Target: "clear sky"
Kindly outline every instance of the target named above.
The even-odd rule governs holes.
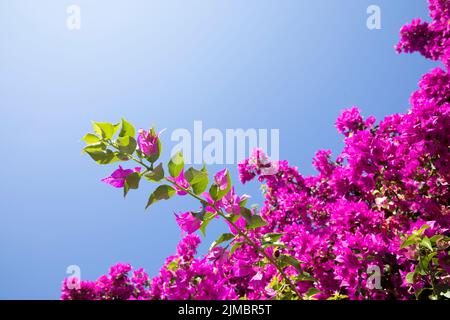
[[[310,160],[318,149],[332,149],[335,156],[342,146],[342,137],[337,134],[333,124],[341,109],[357,104],[366,116],[372,114],[379,119],[386,115],[407,110],[409,95],[416,89],[419,77],[436,65],[416,55],[397,55],[393,48],[401,26],[415,17],[427,17],[427,1],[393,0],[262,0],[157,0],[70,0],[0,0],[0,88],[2,181],[0,188],[0,299],[56,299],[68,265],[80,265],[82,279],[95,279],[116,262],[128,262],[155,275],[167,256],[173,253],[181,234],[173,216],[174,212],[196,209],[196,203],[184,198],[157,204],[147,212],[143,210],[151,188],[150,184],[123,200],[121,192],[100,182],[115,166],[101,167],[80,153],[82,136],[91,129],[90,120],[115,122],[124,117],[140,127],[168,128],[163,139],[166,153],[171,149],[170,132],[178,127],[192,130],[194,120],[202,120],[205,128],[280,128],[280,157],[296,165],[303,174],[314,174]],[[66,7],[76,3],[81,9],[81,29],[70,31],[66,25]],[[381,6],[382,30],[368,30],[366,8],[372,4]],[[202,247],[203,252],[216,235],[224,231],[225,225],[215,222]],[[237,188],[254,196],[255,203],[260,200],[258,186],[251,184]],[[236,181],[236,166],[230,168]],[[220,169],[212,165],[210,172]]]

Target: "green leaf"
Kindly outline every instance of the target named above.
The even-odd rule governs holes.
[[[425,276],[429,274],[429,269],[433,267],[429,265],[432,260],[437,254],[436,252],[433,252],[426,256],[420,256],[418,260],[418,264],[416,265],[415,272],[423,276]]]
[[[414,231],[414,235],[415,234],[419,236],[421,236],[424,232],[427,229],[431,227],[425,224],[423,225],[422,225],[420,229],[416,231]]]
[[[103,150],[84,150],[94,161],[99,162],[103,161],[106,157],[106,152]]]
[[[433,251],[432,245],[430,240],[426,235],[422,240],[420,244],[422,246],[430,250],[431,251]]]
[[[195,211],[191,211],[191,214],[199,220],[202,221],[204,220],[206,213],[204,206],[202,209]]]
[[[141,176],[140,175],[138,172],[133,172],[126,177],[125,182],[129,187],[131,189],[138,189]]]
[[[180,174],[182,170],[184,167],[184,160],[183,156],[181,152],[178,152],[171,158],[168,164],[169,173],[173,178],[177,178]]]
[[[436,234],[438,235],[434,235],[431,239],[430,237],[430,241],[434,244],[435,244],[440,240],[444,238],[444,236],[439,234]]]
[[[283,264],[292,266],[300,273],[302,273],[301,263],[291,255],[290,255],[283,254],[279,256],[278,260]]]
[[[125,198],[127,194],[130,189],[138,189],[141,176],[138,172],[134,172],[132,173],[126,177],[124,187],[124,196]]]
[[[151,205],[156,202],[160,200],[167,200],[174,196],[176,192],[176,190],[172,187],[168,185],[161,185],[157,187],[157,188],[150,196],[148,202],[146,206],[146,209]]]
[[[198,195],[203,193],[206,189],[208,185],[209,181],[209,179],[207,175],[205,179],[201,182],[199,182],[191,186],[193,190],[194,194]]]
[[[235,221],[239,220],[240,216],[232,213],[228,214],[225,215],[225,216],[227,219],[228,220],[232,222],[237,222]]]
[[[113,124],[114,130],[114,134],[113,135],[118,131],[120,127],[120,123],[116,123],[118,124]]]
[[[429,261],[428,257],[419,257],[419,265],[421,269],[422,272],[426,272],[428,270],[430,259]]]
[[[230,240],[235,238],[235,235],[234,235],[230,233],[225,233],[221,235],[220,236],[220,237],[212,243],[209,249],[210,251],[218,245],[222,243]]]
[[[263,238],[262,248],[272,247],[286,247],[285,244],[277,241],[284,235],[280,233],[268,233],[264,235],[263,234],[262,240]]]
[[[417,243],[419,239],[418,239],[417,235],[413,234],[412,234],[404,241],[400,247],[400,249],[403,249]]]
[[[119,137],[122,137],[129,136],[134,138],[135,134],[135,130],[134,126],[123,118],[121,120],[121,130],[119,134]]]
[[[104,139],[111,139],[114,135],[117,129],[118,129],[118,125],[114,125],[110,123],[104,122],[93,122],[93,125],[95,133],[100,136]]]
[[[412,284],[414,283],[414,277],[416,273],[414,270],[413,272],[409,272],[406,276],[406,279],[407,283]]]
[[[301,272],[301,273],[295,277],[296,282],[297,281],[315,281],[318,280],[313,277],[307,272]]]
[[[207,177],[208,175],[207,171],[202,170],[198,170],[192,167],[191,167],[187,170],[186,170],[184,175],[187,181],[191,184],[195,184],[204,180],[205,176]]]
[[[245,243],[243,242],[235,242],[231,248],[229,254],[230,255],[231,255],[240,247]]]
[[[281,233],[268,233],[264,235],[263,236],[263,240],[264,242],[268,242],[272,243],[278,241],[284,235]]]
[[[249,199],[250,198],[246,198],[242,200],[241,200],[240,204],[239,202],[240,207],[245,207],[246,206]]]
[[[123,189],[123,194],[124,198],[126,197],[128,193],[130,188],[129,187],[127,184],[128,183],[125,183]]]
[[[248,230],[254,229],[268,225],[267,224],[267,223],[261,216],[257,215],[253,215],[251,211],[247,208],[243,206],[240,210],[240,214],[245,218],[246,222],[246,226]]]
[[[247,229],[252,230],[250,229],[255,229],[260,227],[267,226],[267,223],[261,216],[257,215],[252,215],[248,221],[247,219]]]
[[[92,152],[96,152],[105,151],[107,147],[106,148],[106,144],[102,142],[98,142],[98,143],[91,144],[83,148],[82,152],[84,153],[85,152],[87,153]]]
[[[264,249],[270,247],[283,248],[287,248],[287,246],[283,243],[279,242],[267,243],[269,242],[265,242],[260,246]]]
[[[447,292],[441,292],[440,295],[446,297],[444,298],[450,299],[450,290],[445,291]]]
[[[337,292],[335,293],[330,297],[326,299],[329,300],[344,300],[348,299],[348,296],[346,295],[341,294]]]
[[[240,212],[240,214],[244,217],[246,221],[250,220],[250,219],[252,215],[252,214],[251,210],[245,207],[241,207]]]
[[[154,182],[156,182],[161,181],[164,177],[164,171],[162,163],[161,162],[158,166],[153,169],[154,170],[148,173],[144,176],[147,180]]]
[[[438,253],[437,252],[433,252],[429,254],[428,254],[427,258],[430,262],[434,257],[436,257]]]
[[[123,161],[127,161],[131,159],[131,156],[126,153],[120,152],[115,152],[116,157],[120,160]]]
[[[116,141],[118,148],[122,153],[125,153],[131,155],[135,152],[137,145],[137,144],[136,140],[132,137],[128,136],[124,136],[126,137],[119,137]]]
[[[167,265],[167,270],[174,271],[176,271],[178,269],[179,265],[180,259],[176,259],[172,261]]]
[[[96,135],[91,133],[87,133],[82,139],[83,140],[89,145],[97,143],[101,141],[101,139]]]
[[[114,152],[108,149],[105,151],[104,152],[104,157],[96,162],[99,164],[105,165],[110,164],[119,161],[119,160],[116,156]]]
[[[213,220],[216,215],[215,213],[207,212],[206,212],[203,218],[200,228],[200,230],[203,236],[206,236],[206,228],[209,223]]]
[[[426,276],[427,274],[427,270],[422,267],[423,263],[424,262],[419,259],[419,263],[416,267],[415,269],[416,273],[417,273],[422,276]]]
[[[211,197],[214,201],[218,201],[219,200],[218,195],[218,186],[216,184],[212,184],[209,190],[209,193]]]
[[[192,167],[187,170],[184,175],[186,179],[192,187],[193,191],[196,195],[203,193],[206,189],[208,185],[209,181],[208,172],[206,171],[206,167],[204,166],[202,170],[198,170]]]
[[[162,149],[162,146],[161,141],[158,137],[157,142],[158,149],[157,152],[153,154],[146,158],[149,162],[154,163],[159,159]]]
[[[106,145],[102,142],[101,142],[99,143],[98,143],[86,146],[83,150],[83,152],[87,153],[91,158],[99,164],[105,165],[108,164],[112,163],[119,160],[115,155],[113,151],[106,149]]]
[[[322,292],[316,288],[312,287],[305,293],[305,298],[308,299],[313,299],[314,296]]]

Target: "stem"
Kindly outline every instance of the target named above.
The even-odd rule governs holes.
[[[437,295],[436,285],[435,278],[435,273],[432,268],[432,267],[432,266],[428,268],[430,268],[429,273],[431,280],[432,290],[434,295]]]

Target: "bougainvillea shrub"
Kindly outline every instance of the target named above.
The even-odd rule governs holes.
[[[132,189],[153,188],[146,207],[175,196],[192,197],[199,201],[199,210],[181,212],[174,217],[186,236],[178,244],[175,254],[167,258],[158,275],[152,279],[141,269],[133,270],[129,264],[117,264],[95,281],[79,281],[73,278],[64,280],[61,299],[374,299],[450,299],[450,231],[449,193],[450,81],[448,71],[450,55],[450,0],[429,0],[432,23],[415,20],[401,29],[401,42],[395,47],[400,52],[419,52],[426,58],[441,61],[443,65],[423,76],[419,83],[419,89],[411,95],[410,108],[406,113],[390,115],[378,122],[374,117],[364,118],[357,107],[344,110],[336,122],[336,128],[343,135],[345,147],[334,159],[330,150],[319,150],[312,161],[319,174],[305,177],[286,161],[271,162],[261,150],[254,150],[250,158],[237,166],[241,183],[256,179],[263,185],[265,202],[259,211],[246,205],[247,196],[236,193],[227,169],[210,176],[206,168],[185,167],[182,153],[177,154],[166,164],[160,163],[161,146],[160,135],[155,129],[135,131],[134,126],[124,120],[118,124],[94,122],[94,133],[85,135],[87,146],[83,149],[98,164],[123,163],[102,182],[123,190],[125,196]],[[227,231],[214,242],[206,255],[198,256],[196,251],[206,227],[214,218],[224,221]]]

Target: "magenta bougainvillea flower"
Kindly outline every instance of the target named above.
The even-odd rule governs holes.
[[[235,225],[240,229],[245,229],[246,223],[245,218],[241,216],[235,221]],[[238,230],[232,225],[228,222],[227,223],[229,228],[232,233],[236,235],[237,233],[238,235]]]
[[[144,129],[140,129],[139,132],[137,142],[140,151],[145,155],[149,157],[159,153],[161,151],[159,146],[159,142],[161,131],[160,133],[156,133],[154,129],[152,128],[148,130],[150,131],[145,131]]]
[[[429,0],[430,17],[433,19],[431,23],[419,19],[415,19],[409,24],[404,26],[401,30],[401,41],[397,44],[396,48],[398,52],[408,52],[406,53],[418,52],[428,59],[437,60],[441,60],[444,65],[448,68],[450,65],[450,26],[449,21],[450,1],[446,0]]]
[[[183,231],[189,234],[193,233],[199,229],[201,224],[201,220],[196,217],[190,212],[186,212],[179,214],[175,214],[177,223]]]
[[[336,127],[338,131],[346,136],[348,136],[353,133],[366,128],[370,127],[377,120],[373,117],[370,117],[366,120],[364,122],[359,109],[355,106],[350,109],[344,110],[338,118],[336,122]]]
[[[137,167],[133,169],[123,169],[120,165],[119,168],[113,172],[110,176],[101,180],[101,181],[106,183],[112,186],[117,188],[121,188],[124,187],[126,177],[134,172],[140,172],[142,168],[138,167]]]
[[[189,188],[189,184],[184,175],[184,171],[183,169],[177,178],[169,177],[167,178],[168,180],[173,182],[177,184],[174,187],[177,193],[177,194],[182,196],[188,194],[181,188]]]
[[[224,209],[224,211],[228,213],[239,214],[240,212],[240,207],[242,202],[250,198],[248,195],[245,195],[239,196],[235,193],[235,189],[233,186],[228,193],[217,203],[218,206]]]
[[[224,169],[215,174],[214,179],[220,190],[224,190],[226,189],[228,185],[227,176],[228,170],[226,169]]]

